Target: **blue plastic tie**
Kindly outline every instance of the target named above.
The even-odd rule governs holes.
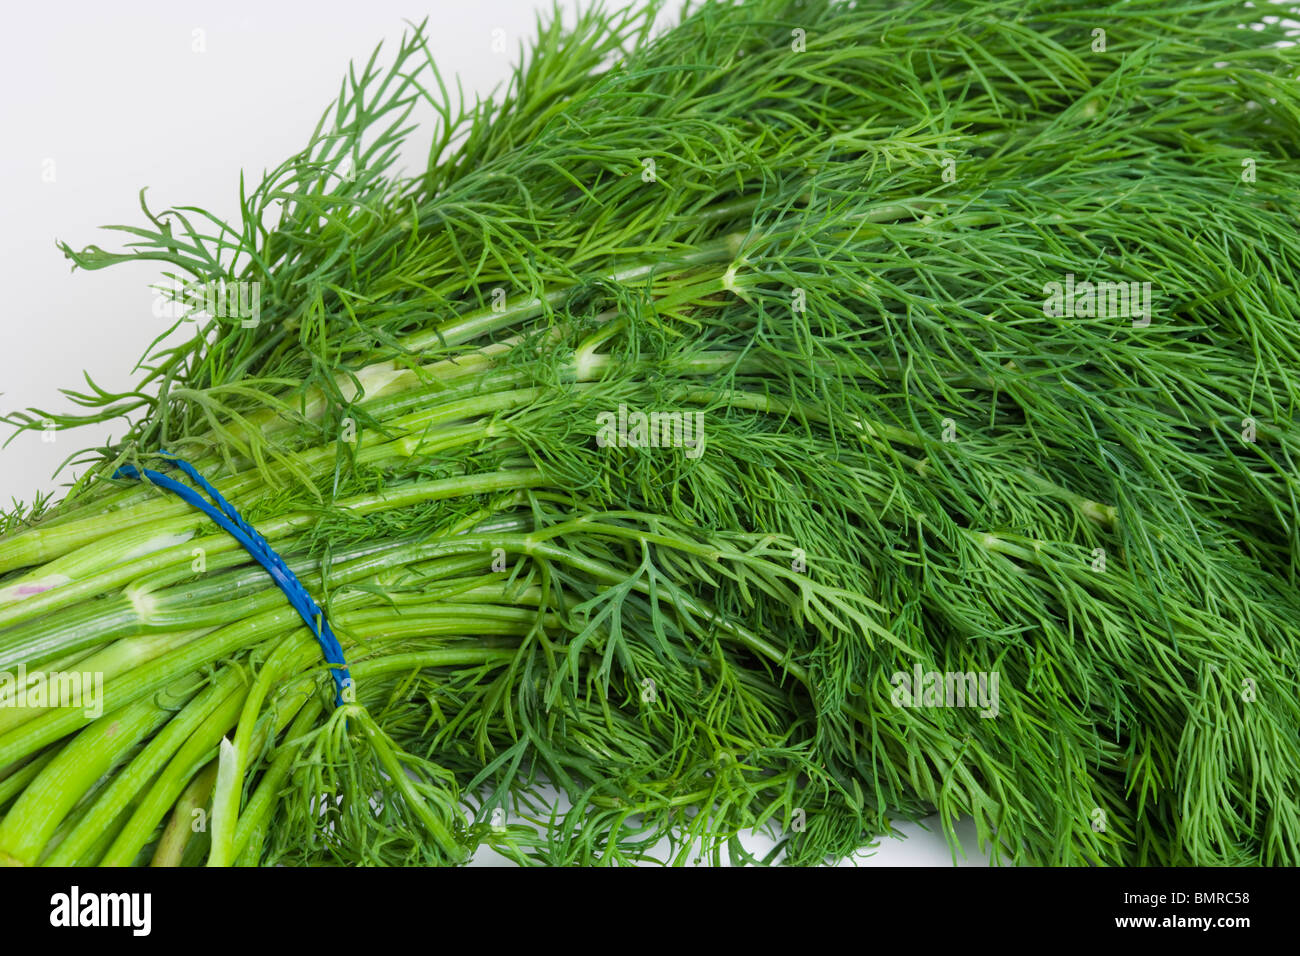
[[[336,706],[344,704],[345,692],[352,684],[342,648],[332,631],[322,610],[280,556],[254,528],[247,524],[237,510],[187,461],[163,451],[163,455],[206,493],[216,506],[205,500],[191,488],[159,472],[130,465],[124,466],[115,473],[114,478],[147,479],[151,483],[171,492],[206,514],[217,524],[231,535],[264,567],[312,632],[322,649],[326,661],[334,666],[331,670],[336,689]]]

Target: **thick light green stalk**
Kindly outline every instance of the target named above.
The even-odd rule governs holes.
[[[316,722],[323,708],[318,698],[311,698],[295,718],[258,785],[240,815],[236,828],[230,855],[244,865],[255,865],[260,862],[268,821],[280,797],[280,791],[298,755],[297,742]]]
[[[247,684],[247,676],[234,668],[227,668],[180,711],[112,781],[96,799],[93,807],[73,830],[42,863],[51,866],[73,866],[86,864],[86,855],[103,833],[126,811],[142,789],[159,774],[190,736],[207,722],[220,724],[223,705],[230,697],[238,697]]]
[[[91,785],[124,759],[127,753],[149,734],[167,721],[172,712],[150,701],[140,701],[107,715],[83,732],[40,772],[0,822],[0,860],[29,866],[38,863],[41,852],[59,824]]]
[[[150,863],[151,867],[176,867],[181,864],[186,849],[195,833],[195,812],[201,813],[209,801],[216,777],[217,767],[214,761],[193,778],[177,801],[165,830],[160,838]]]
[[[181,544],[132,560],[129,555],[137,544],[113,549],[101,549],[96,545],[90,546],[91,553],[75,552],[63,560],[66,571],[81,573],[84,567],[88,576],[0,611],[0,626],[12,625],[71,605],[77,601],[111,591],[145,575],[189,565],[193,561],[192,551],[197,548],[211,556],[242,550],[238,541],[222,533],[187,540]],[[337,503],[337,507],[346,512],[361,517],[390,508],[528,487],[544,483],[544,477],[536,469],[515,469],[501,472],[405,484],[389,492],[360,495]],[[286,536],[311,525],[315,516],[309,513],[294,513],[259,524],[258,531],[274,546]],[[185,529],[208,529],[210,521],[200,514],[199,519],[169,525],[168,534]],[[118,610],[128,615],[134,608],[128,599]],[[110,569],[90,574],[96,566]],[[0,642],[4,641],[6,632],[0,632]]]
[[[159,824],[197,772],[212,760],[217,746],[236,718],[247,689],[246,685],[219,698],[216,707],[196,726],[145,795],[99,862],[100,866],[123,866],[132,864],[155,832]]]

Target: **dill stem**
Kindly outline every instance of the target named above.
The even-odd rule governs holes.
[[[367,711],[354,705],[344,705],[344,719],[356,719],[389,776],[402,794],[408,806],[450,859],[461,859],[467,854],[454,835],[429,807],[426,801],[415,789],[412,782],[382,731],[375,723]]]
[[[38,527],[0,542],[0,573],[14,567],[39,565],[16,583],[57,573],[76,578],[117,561],[123,552],[139,548],[168,534],[184,534],[203,526],[203,519],[188,506],[169,497],[157,496],[115,511],[111,522],[96,514],[49,528]],[[366,445],[356,451],[356,464],[378,464],[391,459],[438,453],[497,434],[496,427],[486,419],[457,426],[449,423],[527,405],[546,394],[537,387],[473,393],[460,400],[447,402],[445,390],[420,390],[361,403],[357,407],[379,417],[392,440]],[[343,443],[337,441],[282,456],[268,466],[216,480],[214,485],[222,495],[244,509],[257,499],[246,494],[287,479],[293,468],[311,474],[333,469]],[[735,351],[694,356],[682,370],[689,374],[706,375],[734,364]],[[594,356],[583,361],[575,360],[565,366],[581,380],[612,367],[607,357]],[[473,389],[493,389],[527,380],[524,372],[503,372],[474,380]],[[415,401],[436,396],[445,403],[401,417],[385,418]],[[760,405],[761,397],[735,394],[738,406],[777,412],[775,404]],[[737,371],[759,370],[765,362],[759,359],[737,365]],[[117,549],[83,551],[80,559],[59,560],[94,545]],[[0,602],[0,627],[15,620],[5,616],[6,606]],[[444,426],[439,432],[431,433],[433,426]],[[175,524],[164,522],[174,516]]]
[[[141,800],[98,864],[102,866],[125,866],[133,864],[146,844],[194,776],[211,762],[216,748],[226,732],[234,725],[248,687],[232,679],[231,687],[219,697],[216,705],[204,719],[186,727],[187,734]]]
[[[231,858],[243,862],[246,855],[251,857],[250,863],[260,858],[266,823],[279,800],[281,787],[288,775],[300,751],[300,740],[312,727],[324,708],[316,694],[308,699],[294,718],[274,757],[236,823]]]
[[[0,647],[0,669],[7,669],[20,663],[39,665],[59,656],[71,653],[109,641],[134,636],[141,622],[140,613],[135,601],[128,595],[120,594],[101,601],[76,605],[57,615],[28,622],[9,629],[2,636],[4,645]],[[0,727],[6,721],[0,716]]]
[[[0,809],[3,809],[12,798],[26,787],[58,753],[58,748],[51,748],[43,752],[9,766],[3,779],[0,779]]]
[[[479,664],[505,665],[514,660],[517,651],[513,648],[475,647],[446,647],[433,649],[390,654],[359,661],[350,668],[358,680],[375,677],[396,672],[417,671],[430,668]]]
[[[229,698],[242,696],[241,689],[248,679],[238,668],[224,668],[210,685],[202,690],[175,715],[135,758],[116,774],[107,788],[97,796],[93,806],[76,827],[44,860],[44,865],[57,866],[85,865],[84,857],[103,833],[114,824],[136,799],[140,791],[161,773],[190,736],[208,720],[220,724],[223,718],[223,705]]]
[[[789,660],[789,655],[744,626],[719,615],[700,601],[662,583],[657,590],[659,598],[673,603],[679,602],[682,609],[695,613],[717,626],[746,647],[775,663],[801,683],[809,685],[807,670]],[[546,543],[536,542],[528,535],[522,540],[508,542],[498,538],[507,551],[539,556],[583,570],[610,584],[623,583],[627,578],[627,574],[598,561]],[[647,595],[651,593],[651,585],[638,579],[631,585],[634,590]]]
[[[189,507],[182,502],[170,501],[159,503],[155,498],[113,513],[111,519],[101,514],[46,527],[35,527],[22,534],[0,540],[0,573],[18,568],[43,564],[89,542],[117,533],[142,521],[141,515],[153,520],[185,515]],[[15,583],[40,576],[31,574]]]
[[[244,777],[259,713],[273,684],[282,680],[288,671],[298,669],[320,653],[314,641],[299,628],[276,648],[263,665],[243,701],[236,718],[234,736],[228,747],[224,740],[218,762],[218,774],[212,802],[210,866],[227,866],[232,864],[236,855],[234,837]]]
[[[238,861],[245,856],[251,844],[255,846],[260,842],[259,835],[278,798],[278,790],[296,758],[296,740],[311,727],[322,708],[314,696],[295,717],[294,722],[257,788],[235,820],[233,812],[226,818],[234,820],[230,833],[220,833],[214,823],[212,833],[214,842],[213,853],[217,859]],[[359,683],[372,678],[396,672],[416,672],[429,668],[483,664],[507,665],[514,659],[515,651],[509,648],[474,647],[447,647],[443,648],[382,655],[361,660],[350,665],[351,674]],[[256,712],[246,702],[236,737],[256,720]],[[316,651],[312,644],[306,649],[313,653],[298,662],[309,661]],[[288,667],[280,666],[276,672],[283,674]],[[385,637],[394,636],[386,630]]]
[[[129,671],[104,687],[103,702],[106,713],[122,708],[145,696],[168,688],[177,680],[196,673],[209,663],[245,646],[272,638],[302,625],[297,612],[286,605],[260,615],[250,617],[228,625]],[[45,745],[74,732],[92,721],[77,710],[50,710],[14,729],[0,734],[0,765],[6,765],[38,750]]]
[[[567,286],[550,290],[501,309],[485,308],[469,312],[447,321],[433,329],[410,334],[400,340],[402,347],[418,354],[436,344],[446,347],[464,344],[492,332],[540,315],[548,308],[560,305],[573,289]],[[626,284],[638,282],[659,272],[671,273],[684,267],[726,261],[733,257],[743,241],[743,234],[736,233],[702,244],[694,249],[668,259],[641,260],[611,269],[603,277],[608,281]]]
[[[17,567],[41,565],[15,583],[55,573],[82,575],[96,565],[54,560],[92,544],[102,544],[107,538],[119,545],[119,553],[140,547],[166,533],[183,533],[190,521],[202,518],[189,505],[155,492],[149,499],[114,513],[110,522],[97,515],[49,528],[36,527],[24,533],[0,540],[0,573]],[[503,394],[471,395],[459,401],[384,423],[386,428],[394,430],[396,440],[381,441],[356,450],[358,464],[377,464],[387,460],[441,451],[491,435],[490,423],[449,428],[445,434],[429,434],[429,427],[463,418],[483,416],[537,399],[539,389],[517,389]],[[332,469],[343,443],[336,441],[280,457],[270,469],[255,469],[212,482],[219,492],[238,506],[246,508],[254,498],[246,497],[249,490],[265,491],[268,480],[272,489],[288,478],[290,471]],[[505,381],[516,382],[520,376],[511,374]],[[6,607],[0,602],[0,625]],[[174,525],[164,520],[176,516]]]
[[[572,290],[568,286],[550,290],[503,309],[484,308],[461,315],[433,329],[410,334],[401,340],[401,346],[418,354],[436,343],[446,347],[461,345],[498,330],[540,315],[548,308],[560,305]],[[740,253],[747,237],[744,233],[736,232],[700,244],[692,249],[657,259],[636,261],[607,270],[603,276],[604,281],[622,284],[634,284],[657,274],[674,274],[686,267],[730,261]],[[845,221],[863,224],[887,222],[914,216],[916,210],[907,202],[891,202],[848,216]],[[771,239],[798,234],[803,224],[789,225],[784,233],[776,232],[764,237]]]
[[[0,610],[0,627],[8,626],[68,606],[83,599],[103,594],[145,575],[191,564],[193,548],[201,548],[208,557],[241,550],[238,541],[223,533],[188,540],[131,561],[126,558],[142,541],[210,526],[210,520],[200,513],[193,521],[166,523],[147,534],[135,529],[123,543],[97,545],[84,552],[77,552],[51,566],[71,575],[74,581]],[[542,485],[546,479],[535,469],[511,469],[400,485],[391,491],[360,495],[337,502],[336,506],[362,516],[395,507]],[[312,512],[293,512],[257,522],[259,532],[275,547],[285,535],[310,526],[317,518]]]
[[[216,777],[217,769],[215,762],[210,762],[205,769],[193,778],[177,800],[150,862],[150,867],[180,867],[186,849],[195,835],[193,814],[197,811],[202,811],[210,799]]]
[[[129,749],[166,721],[172,713],[150,701],[138,701],[114,713],[89,733],[79,734],[27,787],[0,823],[0,852],[25,865],[35,865],[48,840],[64,817],[91,786],[125,756]]]
[[[167,633],[146,635],[118,640],[77,660],[75,668],[68,664],[57,662],[47,665],[46,672],[73,670],[101,676],[105,682],[168,651],[184,645],[202,635],[204,631],[176,634]],[[0,733],[6,732],[30,720],[44,712],[42,708],[6,706],[0,708]]]

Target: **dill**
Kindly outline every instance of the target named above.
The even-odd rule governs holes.
[[[737,835],[769,826],[787,863],[847,857],[905,820],[937,813],[956,853],[955,820],[973,816],[981,848],[1001,862],[1078,865],[1293,865],[1300,861],[1297,531],[1297,337],[1298,57],[1285,28],[1235,0],[1132,0],[1086,11],[1064,2],[748,2],[694,5],[675,28],[653,35],[658,3],[546,23],[501,96],[469,105],[450,90],[415,27],[395,51],[352,70],[306,148],[247,189],[234,224],[189,206],[145,213],[123,252],[62,247],[80,269],[152,259],[167,278],[233,291],[248,312],[203,318],[187,340],[158,337],[131,392],[67,391],[83,412],[12,412],[16,429],[124,420],[124,439],[78,458],[86,468],[64,497],[0,517],[0,667],[103,673],[103,716],[67,709],[0,707],[0,860],[29,864],[457,863],[485,844],[522,863],[754,861]],[[153,465],[161,448],[190,459],[249,518],[324,606],[357,681],[357,701],[331,711],[330,681],[309,632],[233,540],[157,490],[111,480],[122,464]],[[597,440],[602,416],[637,409],[670,439],[701,415],[702,450],[624,430],[616,448]],[[430,137],[427,167],[406,175],[394,162],[411,137]],[[193,835],[182,818],[208,807],[211,830]],[[1069,286],[1070,310],[1051,307],[1049,289]],[[542,801],[547,785],[568,797],[563,814]]]

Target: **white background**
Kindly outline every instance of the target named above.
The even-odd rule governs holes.
[[[105,389],[122,390],[133,384],[131,370],[150,341],[166,327],[151,309],[159,271],[147,262],[73,274],[54,241],[119,249],[128,236],[99,230],[103,224],[141,224],[138,193],[145,186],[154,211],[174,204],[200,206],[229,221],[235,220],[239,170],[252,182],[303,146],[353,58],[364,61],[381,39],[391,48],[409,20],[430,19],[430,47],[445,77],[459,75],[466,92],[487,94],[506,79],[520,43],[531,35],[536,14],[550,9],[549,0],[498,0],[421,4],[412,0],[367,0],[363,3],[134,0],[128,3],[75,2],[10,5],[0,40],[0,126],[5,136],[0,168],[0,409],[71,410],[59,387],[81,388],[83,370]],[[34,491],[53,488],[52,472],[68,454],[122,434],[121,424],[62,433],[53,443],[27,432],[0,451],[0,502],[30,499]],[[865,865],[951,865],[951,854],[941,834],[908,826],[906,840],[886,840]],[[974,864],[981,865],[971,825],[959,829]],[[507,54],[493,53],[494,30],[505,31]],[[427,146],[427,134],[418,138],[412,158]]]

